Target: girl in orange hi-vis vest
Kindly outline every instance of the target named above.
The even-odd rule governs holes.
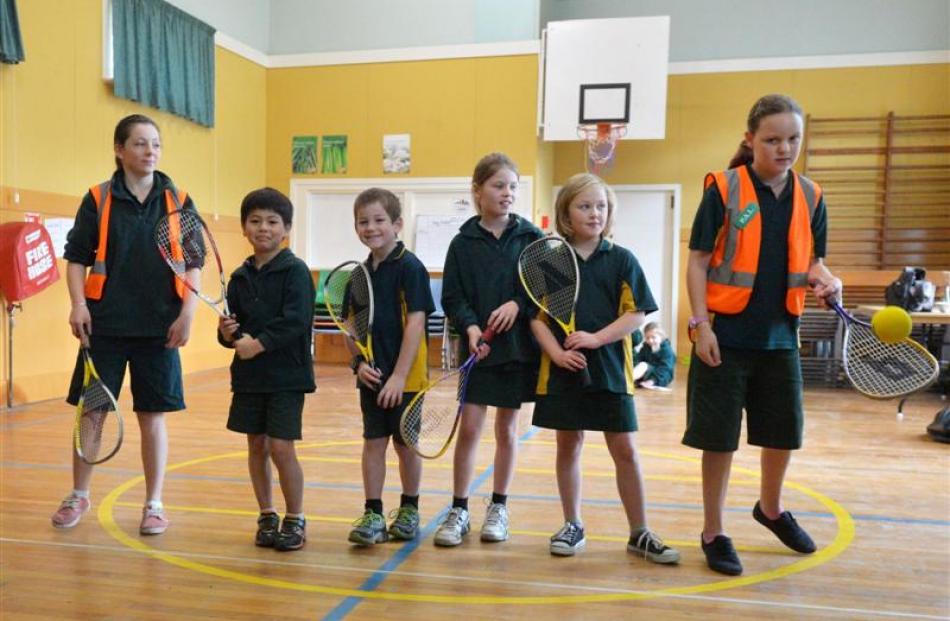
[[[825,253],[827,216],[819,185],[791,170],[799,154],[803,132],[803,115],[798,103],[785,95],[768,95],[758,100],[749,113],[745,136],[727,171],[707,174],[703,198],[693,225],[687,271],[687,286],[691,304],[690,336],[694,343],[688,381],[688,424],[682,443],[702,450],[704,521],[701,545],[711,570],[730,575],[739,575],[743,568],[722,520],[733,453],[738,448],[743,408],[746,412],[748,443],[762,447],[760,498],[752,510],[753,518],[773,532],[788,547],[804,555],[816,551],[815,543],[781,504],[782,485],[792,451],[801,447],[803,422],[801,369],[798,354],[798,328],[807,289],[811,287],[822,305],[829,298],[840,298],[841,284],[821,262]]]
[[[123,118],[114,129],[115,172],[109,180],[92,187],[84,197],[67,240],[64,257],[67,261],[67,283],[72,304],[69,322],[73,336],[90,344],[92,357],[102,380],[117,397],[129,366],[133,404],[141,431],[146,497],[139,532],[144,535],[162,534],[168,525],[161,501],[168,447],[164,413],[185,409],[178,348],[187,343],[197,297],[183,295],[184,289],[164,263],[153,241],[155,225],[164,214],[177,208],[195,208],[190,198],[156,168],[162,151],[158,126],[145,115],[133,115]],[[50,519],[56,528],[73,528],[91,505],[89,494],[92,468],[73,453],[73,489]],[[77,404],[83,384],[83,361],[78,356],[67,402]],[[198,279],[197,269],[189,276]]]

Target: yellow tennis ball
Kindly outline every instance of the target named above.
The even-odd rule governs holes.
[[[886,343],[895,343],[907,338],[910,334],[912,327],[912,321],[910,315],[903,309],[897,306],[886,306],[874,314],[871,321],[872,328],[874,332],[880,340]]]

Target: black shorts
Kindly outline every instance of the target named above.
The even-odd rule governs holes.
[[[166,338],[162,337],[114,337],[93,335],[89,337],[92,362],[100,377],[112,393],[118,399],[123,382],[127,364],[130,372],[134,412],[171,412],[185,409],[181,367],[178,349],[169,349],[165,347]],[[67,398],[68,404],[77,405],[81,394],[84,377],[84,362],[81,349],[78,354]]]
[[[305,397],[304,392],[278,392],[274,393],[233,393],[227,426],[229,430],[246,434],[262,434],[273,438],[285,440],[302,440],[302,414]]]
[[[465,397],[465,403],[514,409],[519,409],[523,403],[533,401],[537,380],[537,368],[517,362],[487,367],[476,366],[471,370]]]
[[[394,441],[399,444],[406,445],[399,431],[401,417],[405,408],[417,393],[404,392],[402,402],[395,407],[386,409],[381,407],[377,404],[378,392],[360,386],[359,390],[363,424],[363,439],[373,439],[392,436]]]
[[[613,393],[604,391],[590,392],[581,392],[567,394],[539,395],[536,401],[532,421],[535,426],[559,430],[586,430],[612,432],[633,432],[639,429],[632,395]]]
[[[769,448],[791,450],[801,448],[803,433],[803,384],[798,350],[748,350],[721,348],[721,364],[717,367],[709,367],[693,354],[689,368],[687,398],[687,427],[682,443],[703,450],[729,452],[737,450],[741,431],[742,411],[746,410],[748,439],[749,444]]]

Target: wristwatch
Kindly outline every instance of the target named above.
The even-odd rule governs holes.
[[[354,375],[358,374],[358,370],[361,363],[365,362],[365,358],[360,354],[358,354],[352,358],[349,365]]]
[[[691,342],[695,343],[697,339],[697,333],[698,327],[704,323],[709,323],[709,318],[704,316],[698,317],[694,316],[689,319],[688,324],[688,337]]]

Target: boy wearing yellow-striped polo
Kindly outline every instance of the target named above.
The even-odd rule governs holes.
[[[435,310],[426,267],[396,238],[403,225],[399,200],[391,191],[372,187],[359,195],[354,202],[355,229],[360,241],[371,250],[365,263],[371,275],[374,303],[372,338],[375,368],[366,363],[348,340],[354,358],[350,365],[357,376],[364,431],[362,466],[365,500],[364,513],[354,524],[348,538],[350,542],[365,546],[387,541],[390,536],[403,540],[415,539],[419,530],[418,498],[422,466],[420,458],[406,445],[399,432],[399,421],[404,408],[427,382],[427,316]],[[398,457],[402,491],[400,506],[387,531],[383,510],[382,492],[386,474],[386,452],[390,435]]]

